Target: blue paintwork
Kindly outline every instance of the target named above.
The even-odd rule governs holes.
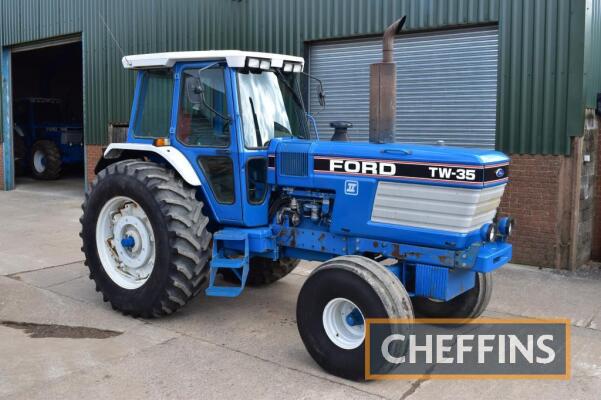
[[[489,230],[493,225],[489,223],[483,224],[479,231],[480,236],[481,240],[486,241],[489,239],[488,236]]]
[[[494,151],[433,146],[425,146],[397,144],[380,145],[364,143],[336,142],[318,142],[284,139],[273,139],[268,154],[275,156],[278,165],[281,153],[304,153],[309,155],[308,176],[293,176],[281,174],[277,176],[273,167],[268,172],[268,183],[286,187],[307,187],[336,193],[330,232],[341,235],[353,234],[360,237],[378,239],[384,237],[393,242],[457,249],[464,249],[473,243],[481,241],[479,229],[466,233],[452,232],[394,225],[370,221],[378,182],[387,178],[379,177],[313,173],[314,156],[327,155],[343,157],[359,157],[360,153],[364,159],[381,159],[414,162],[432,162],[447,164],[461,165],[482,166],[508,162],[508,157],[501,153]],[[358,194],[351,196],[345,195],[345,185],[350,178],[359,185]],[[430,185],[465,187],[476,190],[489,185],[461,185],[460,183],[430,182]],[[405,179],[394,179],[395,182],[426,183]],[[395,149],[400,151],[388,152]]]
[[[392,179],[396,182],[462,187],[477,190],[506,182],[466,184],[462,182],[434,182],[415,179],[344,175],[314,172],[314,158],[320,156],[385,160],[398,162],[447,164],[480,168],[508,162],[507,156],[496,151],[402,144],[379,145],[363,143],[328,142],[293,139],[273,139],[267,149],[248,149],[244,147],[242,123],[239,109],[236,71],[225,66],[224,71],[231,140],[228,148],[215,148],[187,146],[179,142],[176,136],[182,72],[188,68],[202,68],[214,62],[178,63],[173,68],[174,85],[170,130],[163,135],[170,138],[172,146],[181,151],[195,170],[201,180],[200,195],[209,208],[212,221],[220,230],[214,235],[209,287],[206,293],[213,296],[236,296],[242,292],[248,274],[250,257],[260,256],[276,260],[283,257],[322,261],[341,255],[376,253],[399,260],[397,264],[388,267],[407,287],[411,295],[427,296],[442,300],[448,300],[474,287],[476,272],[491,272],[510,261],[512,249],[505,236],[499,235],[494,243],[483,242],[479,228],[467,234],[371,222],[371,213],[378,181]],[[200,156],[229,156],[234,165],[235,199],[233,204],[218,204],[198,163]],[[281,166],[279,176],[274,168],[267,168],[268,195],[262,204],[253,205],[248,202],[246,194],[246,166],[249,159],[274,157],[277,166],[284,152],[292,162]],[[318,200],[323,214],[329,216],[326,222],[320,219],[313,221],[306,215],[294,227],[286,214],[280,224],[268,209],[272,192],[296,198],[311,209],[313,200]],[[135,143],[152,143],[152,138],[136,137],[136,115],[143,109],[145,71],[138,74],[127,141]],[[222,268],[230,268],[241,280],[241,285],[234,287],[215,286],[216,273]]]
[[[413,162],[442,163],[478,166],[488,164],[496,164],[509,161],[508,157],[503,153],[491,150],[468,148],[394,143],[384,144],[376,144],[364,142],[342,142],[321,141],[312,143],[311,153],[317,156],[330,156],[353,157],[369,159],[382,159]],[[291,139],[278,139],[282,142]]]
[[[126,236],[122,238],[121,243],[122,246],[129,249],[133,248],[135,245],[135,240],[133,237],[129,236]]]
[[[2,121],[3,143],[2,149],[3,151],[3,166],[4,176],[3,178],[4,190],[14,190],[14,174],[13,151],[13,142],[12,133],[13,129],[11,95],[12,97],[11,72],[11,52],[9,47],[2,47],[1,61],[2,80],[1,84],[2,90]]]
[[[303,177],[303,184],[310,183],[313,188],[331,189],[333,184],[330,180],[338,178],[329,174],[313,173],[314,157],[324,156],[339,157],[349,159],[359,159],[392,161],[412,163],[432,163],[462,166],[484,167],[509,162],[509,158],[505,154],[496,151],[466,148],[418,145],[397,143],[385,144],[376,144],[360,142],[344,142],[310,141],[296,139],[281,138],[271,141],[268,154],[277,156],[283,152],[297,151],[307,153],[309,157],[309,177]],[[367,179],[366,182],[382,180],[420,184],[469,188],[476,190],[506,183],[506,181],[477,185],[470,184],[438,182],[425,182],[421,180],[407,178],[367,177],[362,175],[355,178],[360,179]],[[271,175],[275,183],[282,185],[293,185],[298,182],[290,177],[278,176],[276,182],[275,175]],[[345,180],[353,174],[345,174]]]
[[[316,121],[313,115],[307,113],[307,117],[312,126],[315,133],[316,138],[319,142],[320,138],[319,133]]]
[[[40,121],[38,115],[36,115],[36,104],[40,106],[46,103],[41,102],[35,102],[34,99],[25,98],[17,100],[19,104],[22,103],[26,104],[27,110],[27,116],[25,120],[19,120],[14,122],[23,130],[24,136],[25,154],[21,161],[25,170],[30,162],[31,150],[36,141],[43,140],[49,140],[55,143],[61,155],[61,161],[63,165],[81,164],[84,160],[83,133],[83,125],[74,123]],[[62,143],[62,133],[70,130],[82,132],[80,143]]]
[[[250,254],[248,233],[243,232],[231,229],[220,231],[214,234],[213,239],[212,258],[210,262],[209,285],[205,290],[206,295],[210,296],[227,297],[235,297],[242,293],[245,286],[249,271]],[[240,278],[240,286],[217,286],[215,283],[217,273],[221,269],[230,269]],[[227,245],[231,243],[243,244],[242,257],[234,258],[229,258],[227,252]]]
[[[475,271],[485,273],[490,272],[510,262],[512,257],[512,246],[504,241],[499,241],[492,243],[488,243],[480,247],[479,250],[475,256],[475,261],[472,268]]]
[[[362,325],[364,324],[364,320],[362,316],[360,311],[356,308],[352,311],[346,316],[345,320],[348,325],[353,326]]]
[[[440,267],[424,264],[416,264],[413,266],[415,273],[415,282],[414,295],[419,296],[444,300],[447,301],[468,290],[475,286],[475,273],[473,270],[455,269]]]
[[[512,218],[510,217],[504,217],[499,220],[498,225],[499,233],[502,235],[506,236],[510,233],[508,231],[513,223]]]

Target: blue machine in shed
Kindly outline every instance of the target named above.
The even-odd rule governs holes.
[[[507,242],[514,221],[496,214],[508,178],[508,157],[496,151],[393,143],[396,69],[391,61],[392,39],[404,22],[400,19],[386,31],[384,43],[384,62],[372,66],[370,143],[313,140],[297,81],[304,64],[303,58],[273,54],[230,51],[163,53],[123,57],[123,67],[139,71],[126,143],[111,143],[96,169],[97,176],[85,198],[82,233],[87,266],[105,300],[126,314],[149,317],[172,313],[204,288],[207,296],[238,297],[247,285],[269,284],[287,275],[302,259],[323,262],[307,279],[299,295],[296,312],[299,331],[307,349],[321,366],[336,375],[356,379],[364,375],[365,318],[393,318],[434,317],[477,318],[487,305],[492,287],[491,272],[510,261],[512,248]],[[348,124],[338,122],[336,139],[345,138]]]
[[[16,100],[14,105],[15,123],[14,133],[15,147],[15,160],[16,170],[20,172],[30,171],[33,178],[46,180],[59,178],[63,166],[83,163],[84,156],[83,139],[83,126],[80,121],[75,123],[64,120],[61,100],[53,98],[24,98]]]

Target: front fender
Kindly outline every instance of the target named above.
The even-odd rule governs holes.
[[[104,159],[109,161],[112,159],[119,159],[124,151],[129,154],[136,153],[153,153],[158,155],[166,161],[186,182],[192,186],[201,186],[200,180],[189,161],[179,150],[174,147],[168,146],[164,146],[158,147],[150,144],[128,143],[113,143],[108,146],[104,153]]]

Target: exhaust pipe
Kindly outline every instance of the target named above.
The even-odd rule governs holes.
[[[393,60],[393,49],[394,37],[401,31],[406,19],[406,15],[393,23],[385,30],[383,37],[383,58],[381,63],[375,63],[370,65],[370,103],[369,126],[369,139],[370,143],[390,143],[394,142],[395,119],[396,113],[396,66]]]

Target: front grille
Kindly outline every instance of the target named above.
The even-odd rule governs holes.
[[[308,176],[308,154],[299,152],[281,152],[280,155],[279,166],[280,164],[280,174],[290,176]]]

